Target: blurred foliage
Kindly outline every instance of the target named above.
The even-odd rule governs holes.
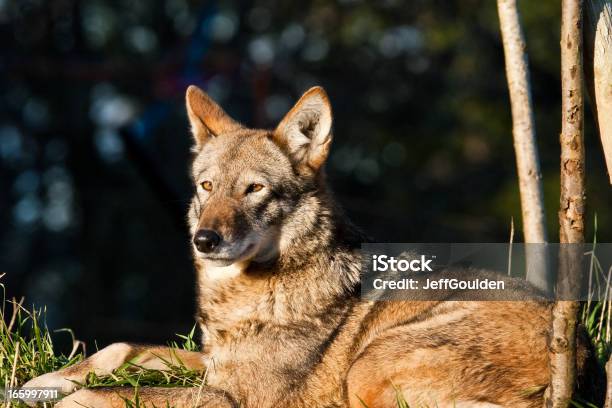
[[[203,87],[237,119],[252,126],[273,127],[305,89],[319,83],[329,92],[335,112],[335,139],[328,170],[334,190],[352,218],[380,241],[507,242],[512,216],[520,236],[520,211],[511,130],[511,120],[495,2],[482,0],[342,1],[319,0],[297,3],[276,1],[94,0],[0,0],[0,271],[6,272],[12,290],[48,307],[50,326],[71,326],[83,339],[162,341],[173,333],[189,331],[193,306],[193,275],[183,215],[192,189],[188,174],[190,140],[183,104],[184,89],[192,82]],[[520,2],[528,43],[538,137],[543,170],[550,241],[557,241],[559,104],[559,6],[556,2]],[[589,218],[599,213],[599,241],[610,241],[612,192],[607,182],[600,145],[588,111],[586,135]]]

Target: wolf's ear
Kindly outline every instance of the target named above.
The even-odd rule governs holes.
[[[222,108],[213,101],[206,93],[196,86],[190,85],[186,92],[186,105],[191,128],[195,141],[195,146],[198,150],[209,138],[219,136],[220,134],[229,132],[240,128],[241,126],[225,113]]]
[[[332,123],[332,115],[331,106],[325,90],[321,87],[313,87],[306,92],[286,115],[280,123],[274,132],[274,136],[278,143],[287,150],[296,164],[307,167],[316,172],[322,167],[328,155],[332,137],[331,131]]]

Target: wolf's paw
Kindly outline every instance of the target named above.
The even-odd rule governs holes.
[[[44,388],[49,387],[58,388],[60,393],[65,395],[73,393],[77,389],[78,385],[74,382],[67,378],[59,372],[52,372],[34,378],[23,385],[23,388]],[[35,406],[36,402],[25,402],[30,406]]]
[[[59,391],[63,394],[69,394],[73,392],[77,389],[78,385],[74,382],[67,378],[59,372],[52,372],[34,378],[22,386],[25,388],[37,388],[48,387],[59,388]]]

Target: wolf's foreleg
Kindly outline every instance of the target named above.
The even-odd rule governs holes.
[[[168,363],[175,365],[183,364],[191,369],[205,369],[204,357],[200,353],[160,346],[152,346],[124,343],[114,343],[97,352],[80,363],[55,372],[44,374],[29,381],[23,386],[32,388],[47,387],[58,387],[64,395],[74,392],[80,386],[76,383],[84,383],[88,374],[92,372],[99,376],[107,375],[128,361],[145,368],[163,370],[168,369]]]

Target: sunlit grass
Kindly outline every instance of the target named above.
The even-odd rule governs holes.
[[[0,309],[0,382],[3,388],[19,387],[34,377],[75,364],[83,360],[82,343],[73,339],[72,351],[67,355],[58,352],[54,347],[51,333],[45,325],[45,309],[29,309],[23,306],[23,301],[6,300],[4,284],[0,283],[2,294],[2,305]],[[79,384],[88,388],[126,386],[138,388],[146,386],[167,387],[200,387],[205,383],[206,372],[188,369],[177,355],[173,355],[174,363],[165,360],[168,370],[147,369],[132,362],[127,362],[107,376],[98,376],[93,373],[89,374],[84,384]],[[173,348],[194,351],[198,350],[194,328],[186,335],[178,335],[180,341],[173,341],[168,345]],[[125,399],[126,407],[140,407],[141,403],[136,392],[132,399]],[[13,401],[5,407],[27,407],[23,402]],[[69,330],[57,330],[70,332]]]
[[[0,283],[0,287],[2,291],[2,302],[0,309],[0,382],[4,388],[18,387],[30,379],[48,372],[54,371],[81,361],[83,357],[78,351],[79,343],[73,340],[74,347],[70,355],[56,354],[50,334],[44,323],[44,310],[27,310],[23,305],[23,300],[19,301],[14,300],[6,301],[5,296],[5,290],[4,285]]]

